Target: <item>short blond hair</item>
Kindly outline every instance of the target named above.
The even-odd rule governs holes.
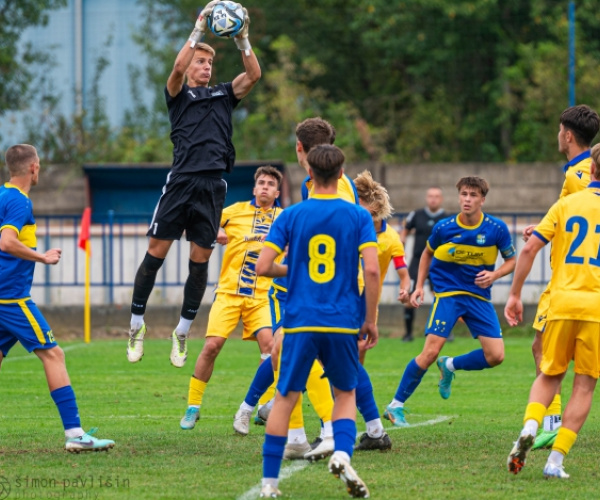
[[[214,49],[214,48],[207,44],[202,42],[195,44],[195,51],[201,50],[207,52],[213,56],[211,57],[215,57],[216,53]]]
[[[379,220],[384,220],[390,218],[394,210],[391,204],[388,192],[380,183],[374,180],[370,171],[364,169],[354,180],[355,185],[358,193],[359,199],[363,201],[369,208],[373,217]]]

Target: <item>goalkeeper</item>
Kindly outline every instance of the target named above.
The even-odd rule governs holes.
[[[190,244],[189,273],[183,292],[183,303],[179,322],[172,334],[171,365],[182,368],[187,358],[187,337],[205,291],[207,282],[208,262],[215,244],[226,194],[226,183],[221,176],[233,168],[235,160],[235,150],[232,141],[233,130],[232,119],[233,110],[252,89],[261,76],[261,69],[248,40],[249,20],[246,9],[244,29],[233,39],[241,52],[245,70],[231,82],[210,86],[215,50],[203,42],[207,28],[207,18],[217,2],[212,0],[200,13],[194,29],[176,57],[173,69],[167,81],[165,95],[171,126],[171,139],[173,143],[173,162],[147,234],[149,241],[148,250],[136,273],[131,309],[131,318],[127,351],[128,360],[134,364],[143,357],[143,341],[146,330],[144,318],[147,302],[153,288],[157,274],[174,240],[179,240],[184,232]]]

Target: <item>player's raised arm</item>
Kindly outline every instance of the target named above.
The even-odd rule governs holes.
[[[186,73],[193,59],[196,52],[196,45],[203,42],[207,28],[207,19],[218,0],[211,0],[204,8],[199,15],[196,21],[195,26],[188,39],[184,44],[177,56],[171,73],[167,81],[167,89],[171,97],[178,95],[181,90],[185,80]]]
[[[250,20],[246,8],[243,8],[244,16],[244,26],[240,33],[233,38],[239,50],[242,51],[242,60],[244,65],[245,71],[236,77],[232,83],[234,94],[236,98],[241,99],[249,93],[261,77],[261,68],[249,42],[249,30]]]

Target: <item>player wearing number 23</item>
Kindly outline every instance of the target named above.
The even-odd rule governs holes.
[[[540,373],[532,385],[524,419],[524,427],[508,458],[508,470],[516,474],[524,467],[526,456],[534,442],[534,437],[550,403],[573,359],[575,375],[570,399],[565,409],[562,425],[559,429],[543,473],[545,477],[569,478],[563,468],[563,460],[573,445],[591,407],[594,390],[600,374],[600,310],[597,305],[600,292],[600,258],[599,251],[600,229],[600,145],[595,145],[591,152],[592,161],[591,166],[592,181],[586,189],[562,198],[552,206],[520,253],[511,290],[504,313],[510,325],[514,326],[522,320],[523,305],[521,299],[522,287],[537,254],[548,242],[552,241],[551,256],[553,270],[549,288],[550,292],[548,315],[542,339],[542,358],[540,364]]]

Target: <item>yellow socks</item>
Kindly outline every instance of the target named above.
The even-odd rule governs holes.
[[[201,406],[203,397],[207,384],[206,382],[201,381],[195,377],[191,377],[189,386],[188,401],[188,406]]]
[[[569,429],[564,427],[560,427],[555,441],[552,447],[552,451],[557,451],[566,456],[575,442],[577,438],[577,433]]]

